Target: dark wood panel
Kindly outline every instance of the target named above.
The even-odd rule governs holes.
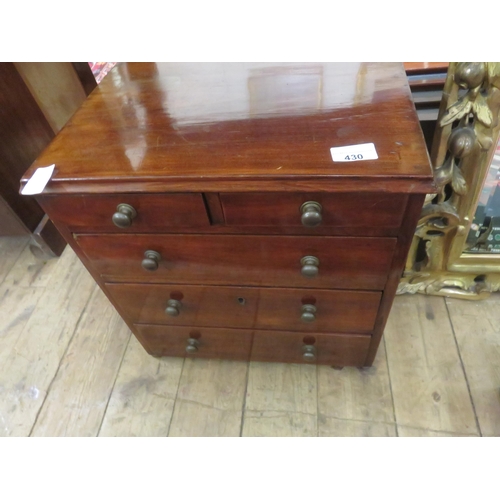
[[[156,195],[146,195],[126,194],[101,196],[83,195],[61,196],[44,196],[42,203],[44,208],[51,218],[65,225],[71,230],[76,231],[99,232],[156,232],[173,227],[208,226],[209,220],[203,199],[201,194],[174,194],[164,193]],[[115,213],[119,204],[127,204],[133,207],[137,214],[135,218],[131,219],[131,225],[127,228],[121,228],[114,225],[112,218]]]
[[[0,63],[0,194],[29,230],[33,231],[44,216],[44,212],[33,197],[20,196],[19,191],[20,180],[26,170],[49,143],[54,136],[51,128],[15,67],[13,63]]]
[[[354,238],[328,237],[318,238],[291,236],[168,235],[104,235],[74,235],[80,246],[105,281],[127,281],[205,284],[242,284],[258,286],[283,286],[313,288],[337,288],[382,290],[385,285],[396,241],[390,238]],[[319,259],[318,276],[311,278],[302,276],[301,258],[313,255]],[[143,269],[141,264],[146,250],[153,250],[162,255],[157,270],[152,272]]]
[[[346,335],[311,333],[306,334],[293,332],[271,332],[255,331],[251,356],[251,360],[255,361],[326,364],[334,366],[363,366],[370,341],[370,335]],[[303,350],[305,345],[313,346],[315,359],[305,360]]]
[[[400,227],[407,199],[407,195],[388,195],[380,193],[340,193],[334,194],[316,193],[220,193],[226,225],[245,226],[302,226],[300,208],[304,202],[315,201],[322,206],[322,222],[316,228],[325,227]]]
[[[120,308],[133,323],[155,323],[177,325],[210,326],[309,331],[370,332],[373,328],[380,300],[381,293],[373,292],[271,288],[231,287],[212,287],[177,285],[144,285],[126,284],[120,285],[107,283],[106,287]],[[306,323],[301,320],[304,304],[313,304],[316,309],[314,322]],[[177,301],[178,316],[171,316],[165,312],[170,300]]]
[[[12,210],[8,204],[4,200],[0,195],[0,236],[27,236],[29,232],[22,222]]]
[[[133,325],[136,334],[151,355],[159,356],[168,356],[202,358],[214,358],[244,360],[248,360],[251,351],[252,331],[240,329],[234,330],[216,328],[202,328],[171,326],[145,325]],[[186,351],[189,339],[197,340],[197,349],[194,353]]]
[[[71,64],[75,70],[85,92],[88,97],[97,86],[97,83],[88,62],[72,62]]]

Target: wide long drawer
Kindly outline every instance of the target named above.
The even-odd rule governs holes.
[[[384,288],[391,263],[396,242],[394,238],[305,237],[299,236],[244,236],[222,235],[75,235],[78,243],[98,273],[108,282],[131,282],[205,284],[221,285],[228,284],[258,286],[277,286],[379,290]]]
[[[134,194],[80,195],[44,196],[42,200],[43,207],[51,219],[68,227],[70,231],[101,232],[156,232],[173,228],[192,227],[208,227],[210,223],[202,195],[198,193],[163,193],[161,194]]]
[[[221,286],[211,287],[174,285],[106,284],[107,289],[126,316],[134,323],[167,324],[179,326],[205,326],[289,330],[305,332],[315,331],[320,332],[369,332],[373,329],[381,296],[380,292],[272,288],[228,287]]]
[[[159,356],[168,356],[234,359],[275,362],[308,363],[327,364],[337,366],[363,366],[367,355],[371,336],[353,334],[352,335],[332,333],[328,334],[315,333],[306,335],[294,332],[256,331],[248,330],[161,326],[155,325],[134,325],[136,332],[151,354]]]

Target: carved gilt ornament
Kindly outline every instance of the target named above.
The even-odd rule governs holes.
[[[500,290],[500,254],[476,253],[467,253],[467,239],[479,196],[497,145],[500,127],[499,122],[500,96],[500,63],[450,63],[439,114],[431,155],[437,194],[430,194],[426,198],[409,253],[404,273],[396,293],[421,293],[476,300],[487,297],[490,293]]]

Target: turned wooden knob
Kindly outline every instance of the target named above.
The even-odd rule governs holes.
[[[131,226],[133,219],[137,216],[137,212],[131,205],[125,204],[118,204],[116,211],[112,217],[112,221],[115,226],[122,228],[126,228]]]
[[[313,256],[304,256],[300,262],[302,267],[301,270],[301,274],[306,277],[314,277],[318,275],[319,271],[319,259]]]
[[[314,227],[319,225],[322,221],[322,207],[319,203],[312,201],[308,201],[303,204],[300,208],[301,216],[301,221],[304,226],[310,227]]]
[[[302,348],[302,356],[305,361],[314,361],[316,358],[316,347],[313,345],[304,345]]]
[[[165,311],[169,316],[175,317],[179,315],[180,314],[180,310],[182,306],[181,302],[177,300],[171,299],[167,301],[167,307]]]
[[[198,340],[193,338],[189,338],[187,341],[186,352],[190,354],[196,353],[198,351],[199,347],[199,342]]]
[[[161,256],[157,251],[147,250],[144,254],[144,258],[141,264],[144,269],[148,271],[155,271],[158,269],[159,263],[161,260]]]
[[[316,315],[315,315],[317,310],[315,306],[310,304],[306,304],[302,306],[302,312],[301,319],[303,322],[310,323],[315,321],[316,319]]]

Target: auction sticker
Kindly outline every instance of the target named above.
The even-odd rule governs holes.
[[[340,147],[334,147],[330,148],[331,155],[334,162],[347,162],[369,160],[376,160],[378,157],[375,147],[373,143],[366,143],[364,144],[352,145]]]

